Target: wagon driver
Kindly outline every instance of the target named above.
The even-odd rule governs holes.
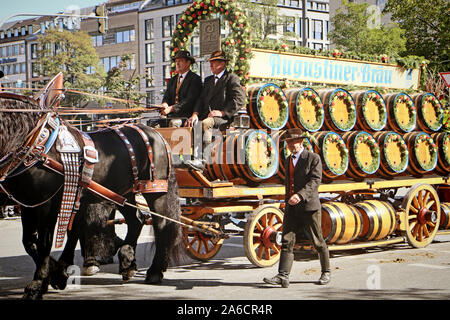
[[[285,213],[283,221],[282,243],[278,274],[271,278],[264,278],[263,282],[274,285],[280,285],[284,288],[289,287],[289,276],[294,259],[293,249],[296,242],[297,235],[303,232],[312,242],[319,255],[321,267],[321,276],[317,283],[323,285],[330,283],[330,272],[329,253],[327,245],[323,238],[321,226],[321,205],[319,197],[318,188],[321,182],[322,174],[322,163],[319,155],[304,149],[303,144],[303,140],[307,137],[301,129],[296,128],[287,130],[281,138],[281,142],[285,141],[291,154],[286,160],[285,167],[287,169],[285,183],[286,190],[285,207]]]

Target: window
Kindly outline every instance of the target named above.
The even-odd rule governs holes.
[[[283,24],[283,33],[289,32],[294,33],[295,31],[295,17],[285,17],[285,20]]]
[[[146,64],[149,64],[154,63],[154,43],[148,43],[144,46],[146,46]]]
[[[162,57],[163,62],[171,61],[170,60],[171,55],[170,46],[170,40],[167,40],[162,42],[163,46]]]
[[[123,41],[123,32],[117,32],[116,35],[116,43],[122,43]]]
[[[324,28],[324,40],[328,40],[328,33],[329,21],[325,21]]]
[[[150,106],[155,104],[155,91],[148,91],[147,93],[146,100],[147,106]]]
[[[312,20],[313,24],[313,39],[322,40],[323,38],[323,21],[321,20],[316,20],[314,19]]]
[[[191,55],[194,56],[199,56],[200,54],[200,50],[199,37],[197,36],[192,36],[191,41]]]
[[[166,79],[170,79],[171,77],[171,69],[170,65],[164,65],[163,68],[163,86],[166,86],[167,84],[167,83]]]
[[[146,70],[145,71],[146,87],[153,87],[154,85],[154,81],[153,83],[154,77],[154,67],[148,67],[144,69]]]
[[[32,59],[36,59],[37,57],[37,44],[31,44],[31,57]]]
[[[313,43],[313,49],[315,49],[319,50],[323,49],[323,44],[319,43]]]
[[[154,38],[154,20],[152,19],[150,19],[145,21],[145,38],[146,40],[150,40]]]
[[[164,16],[166,17],[162,17],[162,37],[170,37],[172,36],[173,28],[173,16]]]

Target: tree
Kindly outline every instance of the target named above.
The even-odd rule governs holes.
[[[331,22],[333,29],[329,34],[330,40],[338,47],[361,54],[380,54],[397,55],[405,50],[405,40],[404,35],[405,31],[394,24],[389,26],[379,25],[373,21],[374,15],[370,11],[369,3],[355,3],[342,0],[342,7],[337,10],[335,15],[331,18]]]
[[[112,68],[107,74],[105,81],[105,88],[108,93],[108,95],[117,98],[134,101],[134,102],[138,103],[145,98],[145,94],[136,91],[136,87],[138,87],[141,76],[133,74],[127,81],[124,76],[124,71],[127,70],[127,66],[131,63],[131,55],[122,55],[118,67]],[[127,107],[131,107],[136,106],[129,103],[127,103]]]
[[[100,64],[99,59],[90,37],[87,33],[79,31],[73,32],[56,29],[50,29],[43,35],[39,36],[38,43],[37,62],[41,65],[41,70],[45,76],[51,77],[62,71],[64,77],[64,87],[68,89],[89,90],[98,90],[103,84],[105,74],[103,68]],[[77,106],[83,97],[79,95],[66,95],[66,100],[69,104]],[[91,68],[91,72],[87,71]]]
[[[405,30],[406,43],[406,47],[409,54],[426,57],[430,61],[430,66],[437,71],[450,71],[450,65],[449,49],[450,39],[450,2],[447,0],[389,0],[386,5],[384,12],[392,14],[392,19],[398,22],[400,26]]]

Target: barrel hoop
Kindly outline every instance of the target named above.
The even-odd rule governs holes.
[[[369,206],[373,209],[377,215],[379,223],[378,225],[378,229],[376,233],[375,238],[377,238],[380,234],[382,230],[382,217],[381,212],[380,212],[378,207],[376,207],[376,205],[372,203],[366,202],[368,206]]]
[[[334,212],[334,208],[331,207],[330,203],[326,203],[322,206],[328,214],[330,218],[331,222],[331,227],[330,231],[325,240],[325,241],[329,241],[333,240],[334,237],[336,232],[337,222],[335,218],[335,215],[331,214]]]
[[[389,216],[391,224],[391,228],[389,230],[389,234],[391,234],[395,230],[397,223],[395,219],[395,210],[392,205],[388,202],[383,201],[371,200],[367,201],[370,203],[373,201],[376,201],[384,206],[388,211],[390,213]]]
[[[450,213],[450,203],[441,203],[441,219],[443,215],[444,217],[444,221],[441,221],[440,226],[444,226],[442,227],[447,228],[449,227]]]
[[[362,203],[356,203],[355,206],[361,208],[366,214],[369,220],[369,227],[367,232],[364,236],[364,238],[369,239],[370,235],[372,235],[372,234],[374,230],[374,220],[373,215],[369,209],[366,209],[365,202],[360,202]]]
[[[349,207],[353,215],[355,222],[355,228],[354,232],[352,236],[352,240],[356,238],[361,234],[362,230],[362,217],[360,213],[355,207],[350,205]],[[358,219],[359,217],[359,221]]]
[[[334,203],[330,203],[330,205],[336,209],[341,219],[341,228],[340,233],[338,237],[338,239],[342,239],[343,236],[345,232],[346,223],[345,222],[345,215],[341,209],[338,205]]]

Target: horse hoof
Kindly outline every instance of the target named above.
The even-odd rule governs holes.
[[[147,276],[145,280],[145,283],[150,284],[155,284],[153,285],[160,284],[161,284],[163,277],[164,276],[159,273],[157,274],[147,274]]]
[[[99,272],[100,270],[100,268],[98,266],[94,265],[91,266],[83,268],[83,275],[88,276],[92,276]]]
[[[130,280],[132,278],[133,278],[136,272],[134,269],[131,269],[125,272],[122,272],[122,278],[124,282],[126,282]]]

